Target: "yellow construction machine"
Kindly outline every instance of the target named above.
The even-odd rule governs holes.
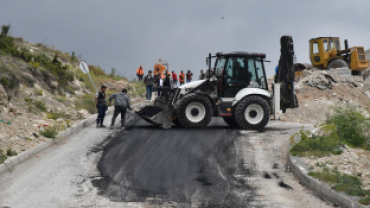
[[[364,47],[358,46],[353,47],[349,48],[347,39],[344,42],[345,48],[342,50],[340,46],[340,42],[339,37],[317,37],[319,38],[314,38],[309,41],[310,47],[310,58],[312,66],[323,69],[338,68],[350,68],[353,74],[359,73],[363,70],[369,67],[369,61],[366,59]]]

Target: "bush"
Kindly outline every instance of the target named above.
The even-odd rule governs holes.
[[[42,89],[38,89],[37,88],[36,93],[38,96],[42,96],[43,94],[43,90]]]
[[[369,118],[366,118],[362,113],[362,112],[355,107],[350,105],[339,105],[332,108],[334,112],[330,119],[326,123],[332,124],[336,126],[336,132],[340,139],[345,141],[346,143],[355,147],[360,147],[369,150],[370,148],[370,136],[369,138],[370,130],[370,125]]]
[[[0,164],[4,162],[7,158],[3,153],[3,150],[0,150]]]
[[[18,155],[17,152],[11,149],[8,149],[7,152],[7,156],[14,156]]]
[[[290,151],[291,154],[295,156],[320,156],[318,157],[330,155],[330,153],[335,154],[339,154],[342,152],[337,149],[345,143],[341,140],[340,140],[338,136],[335,132],[335,126],[331,125],[323,125],[319,128],[325,132],[323,134],[316,137],[314,136],[309,137],[303,127],[300,132],[292,136],[291,138],[298,134],[300,134],[301,139],[298,143],[294,144]],[[292,138],[291,141],[292,143]]]
[[[58,113],[50,112],[52,113],[47,113],[47,118],[50,119],[56,120],[60,118],[64,118],[65,117],[65,113],[61,112],[63,113]]]
[[[45,102],[41,101],[35,101],[34,104],[37,109],[43,112],[46,112],[47,110],[46,105],[45,107]]]
[[[58,133],[57,129],[58,128],[53,126],[51,127],[47,127],[42,131],[40,131],[40,134],[47,138],[51,138],[55,139]]]

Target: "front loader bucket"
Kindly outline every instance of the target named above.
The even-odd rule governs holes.
[[[137,112],[136,112],[140,117],[156,126],[158,126],[165,129],[171,128],[172,124],[173,111],[172,102],[175,96],[176,90],[174,89],[168,89],[164,88],[160,97],[155,99],[154,105],[149,105],[142,108]]]
[[[163,109],[157,106],[153,105],[154,106],[146,106],[141,109],[137,113],[139,116],[148,122],[154,124],[152,125],[158,126],[165,129],[171,128],[172,124],[172,108]]]

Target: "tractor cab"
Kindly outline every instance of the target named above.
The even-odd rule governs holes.
[[[349,48],[347,39],[344,42],[345,46],[343,50],[340,45],[339,37],[317,37],[319,38],[314,38],[309,41],[310,47],[310,59],[313,66],[323,69],[338,68],[349,68],[353,71],[361,71],[369,67],[369,61],[366,59],[364,47],[360,46],[357,46]]]
[[[264,54],[243,52],[235,52],[231,53],[217,53],[216,56],[217,58],[215,63],[214,74],[216,75],[218,82],[218,90],[217,88],[219,98],[234,98],[241,89],[248,88],[258,88],[262,89],[267,90],[267,83],[263,60],[266,56]]]

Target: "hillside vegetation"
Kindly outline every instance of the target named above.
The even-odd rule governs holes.
[[[6,157],[7,153],[14,155],[22,151],[29,149],[50,138],[55,138],[58,132],[67,128],[96,113],[94,98],[95,90],[87,75],[83,74],[77,65],[81,60],[81,56],[76,56],[75,51],[70,54],[55,49],[51,46],[47,46],[40,43],[33,44],[25,41],[21,38],[9,36],[10,25],[3,25],[0,34],[0,164]],[[108,95],[128,87],[132,101],[138,100],[144,93],[143,83],[128,82],[126,78],[115,75],[115,70],[108,74],[101,67],[89,65],[90,75],[98,88],[103,84],[108,86]]]

